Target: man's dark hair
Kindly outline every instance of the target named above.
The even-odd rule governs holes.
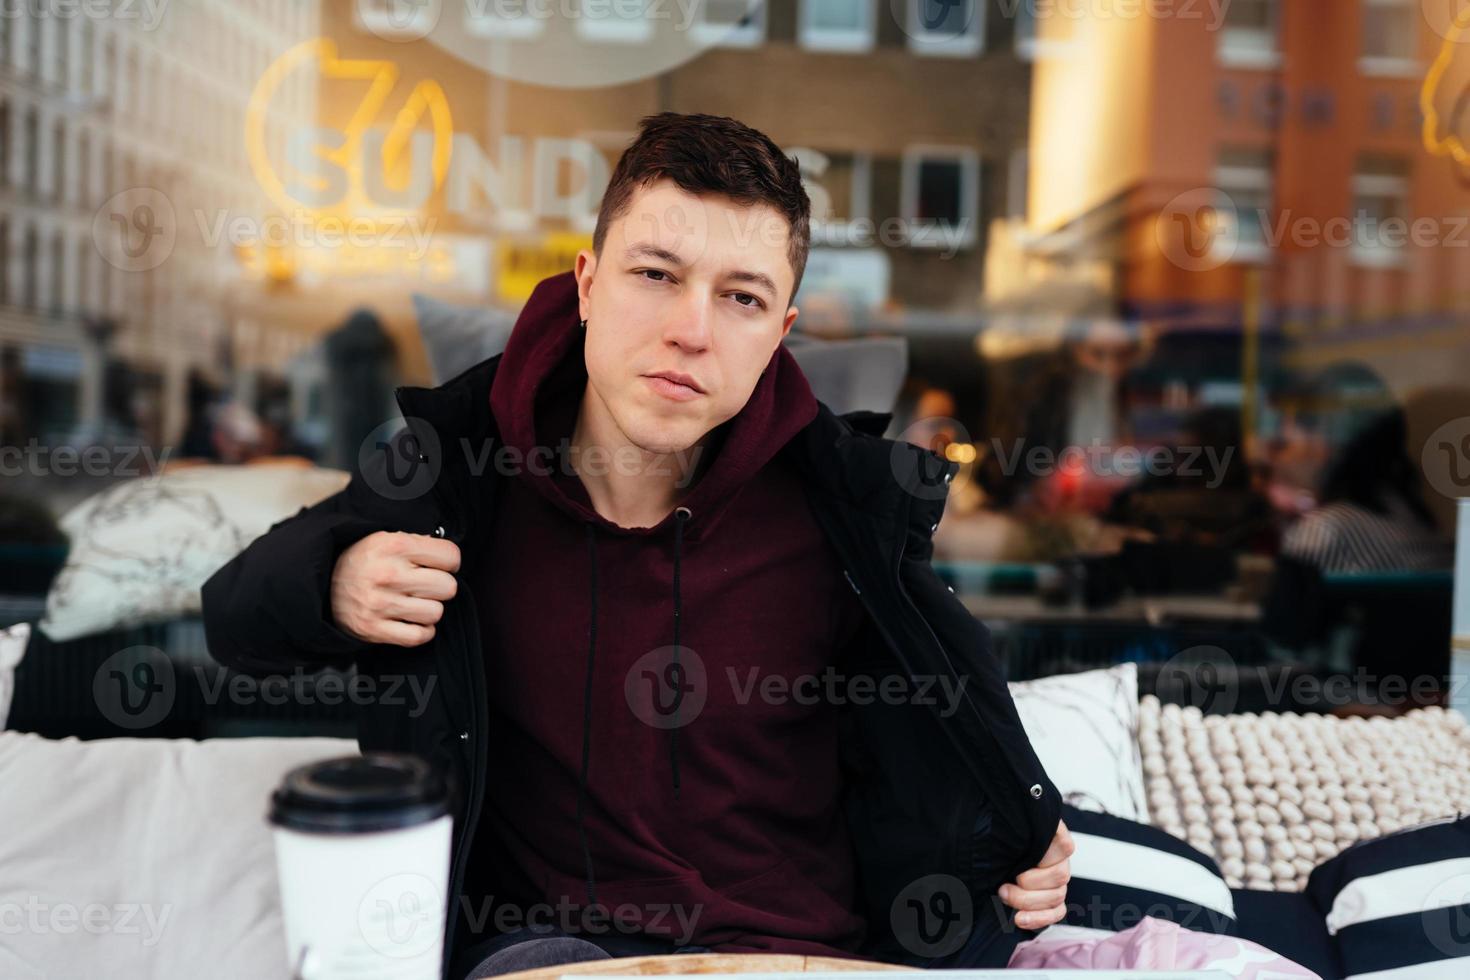
[[[785,217],[790,227],[789,259],[795,278],[788,306],[800,287],[810,246],[810,201],[803,185],[797,160],[786,156],[768,136],[726,116],[666,112],[642,118],[638,135],[620,157],[603,197],[593,237],[593,249],[600,258],[609,225],[628,211],[635,192],[665,177],[693,195],[721,194],[744,206],[767,205]]]

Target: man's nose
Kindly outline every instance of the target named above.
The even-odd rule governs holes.
[[[663,330],[665,341],[688,351],[702,351],[710,346],[712,333],[710,304],[705,297],[689,296],[670,309]]]

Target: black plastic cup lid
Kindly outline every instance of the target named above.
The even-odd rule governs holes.
[[[426,761],[414,755],[397,753],[369,753],[359,756],[330,759],[304,765],[290,771],[272,795],[269,819],[275,826],[308,833],[335,834],[359,834],[409,828],[437,819],[449,811],[449,796],[443,776]]]

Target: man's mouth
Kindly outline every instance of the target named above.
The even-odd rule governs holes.
[[[658,394],[675,401],[688,401],[706,394],[705,390],[690,376],[678,372],[662,371],[649,374],[643,376]]]

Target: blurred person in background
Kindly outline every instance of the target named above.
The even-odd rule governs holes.
[[[1348,443],[1374,418],[1395,406],[1394,398],[1385,381],[1371,368],[1359,362],[1345,361],[1329,366],[1309,376],[1291,382],[1273,397],[1280,416],[1278,431],[1267,441],[1266,458],[1269,474],[1265,492],[1284,523],[1289,523],[1317,506],[1328,467]]]
[[[1340,450],[1324,474],[1315,506],[1287,529],[1280,554],[1312,565],[1326,573],[1440,569],[1450,567],[1454,552],[1448,535],[1439,529],[1423,497],[1420,468],[1406,450],[1407,430],[1404,411],[1392,407],[1373,418]]]
[[[1118,320],[1096,319],[1070,323],[1057,349],[1023,357],[1006,367],[995,395],[982,458],[977,468],[988,497],[999,507],[1037,505],[1046,510],[1100,510],[1119,484],[1100,476],[1114,449],[1131,443],[1129,372],[1141,362],[1145,349],[1135,328]],[[1083,473],[1052,466],[1038,472],[1024,463],[1028,453],[1041,448],[1054,460],[1073,447],[1089,450],[1100,465]]]
[[[1257,474],[1247,461],[1242,438],[1240,410],[1229,406],[1210,406],[1197,411],[1188,418],[1178,445],[1171,447],[1173,465],[1162,473],[1149,473],[1114,499],[1105,516],[1110,522],[1143,530],[1156,539],[1250,550],[1272,550],[1274,543],[1272,512]]]

